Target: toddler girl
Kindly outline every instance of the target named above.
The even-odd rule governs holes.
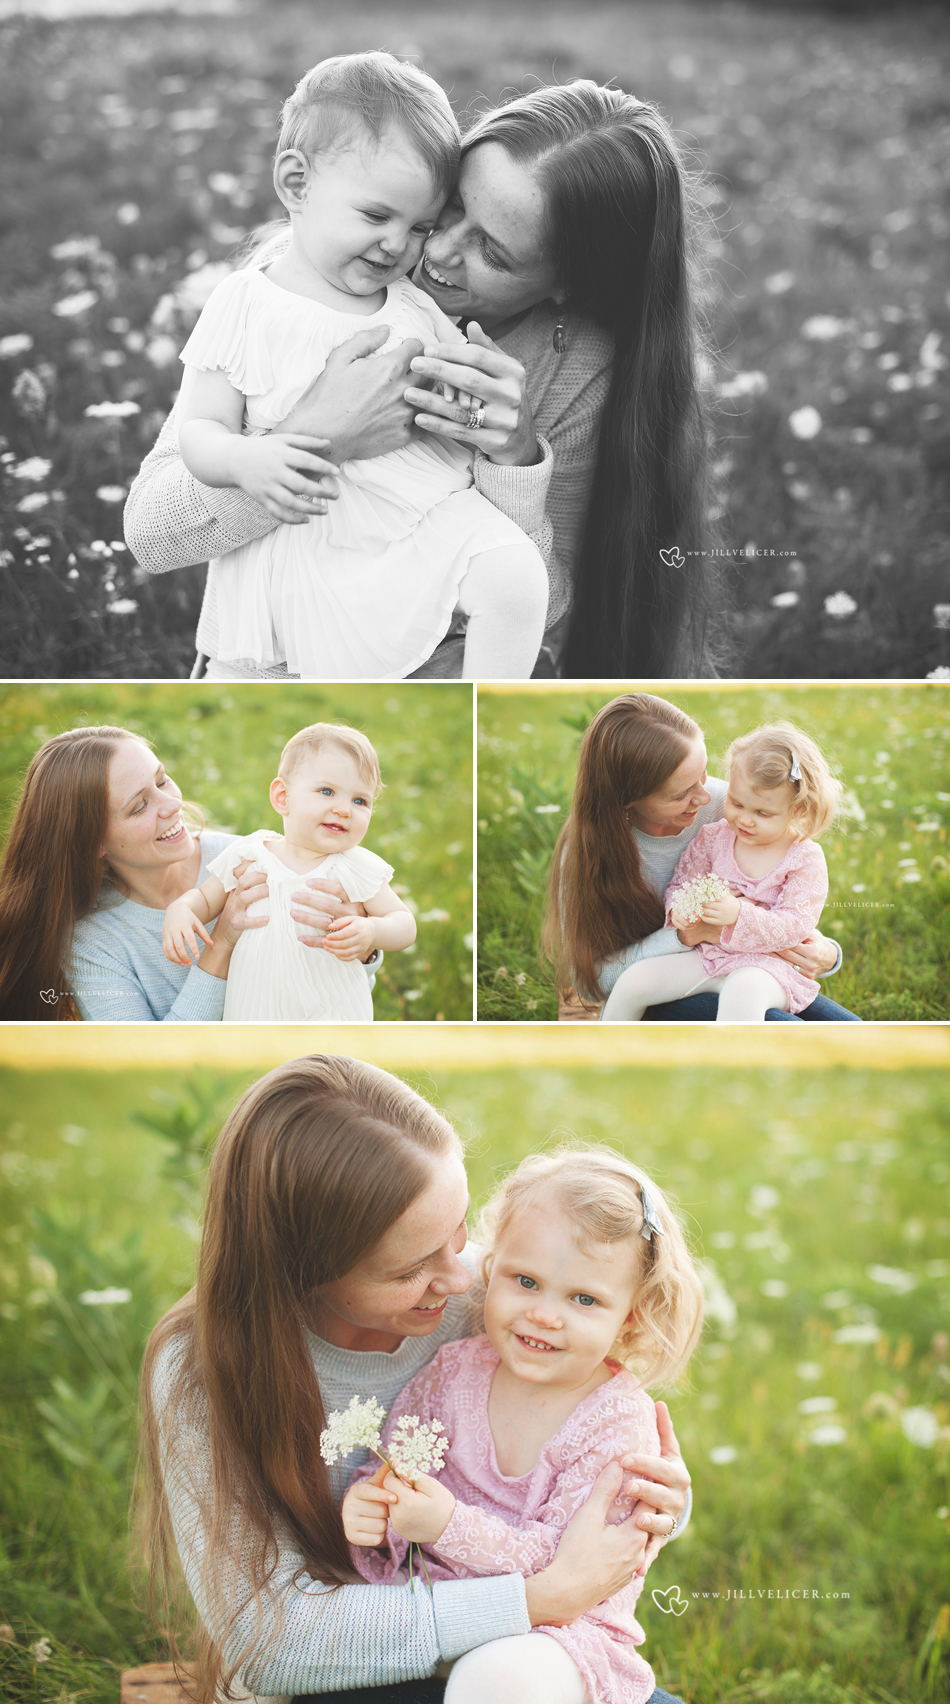
[[[468,616],[464,678],[528,677],[540,648],[549,596],[542,557],[521,530],[473,488],[473,452],[447,439],[415,441],[389,454],[336,467],[315,453],[326,443],[279,429],[332,352],[362,327],[390,331],[378,355],[411,337],[427,344],[466,340],[429,297],[406,280],[456,178],[459,132],[444,91],[419,71],[381,52],[328,58],[306,73],[284,107],[273,182],[289,216],[289,237],[270,242],[214,291],[181,355],[186,371],[178,406],[180,450],[189,471],[208,486],[240,486],[284,524],[211,564],[219,632],[207,637],[217,660],[267,667],[285,659],[290,672],[308,679],[402,678],[422,664],[446,632],[457,604]],[[244,421],[264,436],[243,435]]]
[[[730,890],[728,895],[702,907],[701,922],[721,929],[720,939],[679,954],[637,962],[620,976],[604,1008],[603,1021],[641,1020],[647,1007],[703,991],[719,991],[717,1022],[763,1022],[770,1007],[798,1014],[821,992],[817,983],[776,954],[804,939],[818,923],[829,886],[825,858],[814,837],[827,830],[839,808],[842,789],[814,741],[790,723],[778,722],[735,740],[726,755],[728,786],[723,820],[703,827],[684,852],[665,895],[667,928],[674,927],[671,914],[679,892],[698,876],[717,875]]]
[[[187,966],[198,957],[197,935],[207,944],[212,940],[205,926],[220,914],[228,892],[237,885],[236,866],[249,859],[266,874],[270,898],[252,903],[248,915],[268,915],[268,927],[243,932],[231,956],[223,1021],[373,1021],[372,1001],[364,961],[376,949],[397,950],[411,945],[417,932],[414,917],[388,885],[394,868],[360,845],[369,826],[374,799],[381,787],[377,755],[364,735],[348,727],[317,723],[300,731],[286,744],[269,794],[273,807],[285,820],[284,836],[264,830],[234,840],[208,867],[212,874],[203,885],[182,895],[164,913],[163,948],[170,961]],[[368,916],[336,918],[318,948],[307,947],[298,939],[292,914],[292,894],[311,873],[340,883],[351,902],[362,901]]]
[[[485,1336],[447,1344],[404,1390],[386,1420],[382,1449],[402,1414],[442,1423],[448,1442],[447,1461],[437,1477],[420,1475],[411,1489],[384,1469],[362,1468],[344,1499],[342,1517],[357,1567],[368,1581],[401,1579],[409,1541],[421,1544],[431,1581],[515,1572],[530,1576],[549,1565],[568,1520],[586,1500],[600,1469],[629,1450],[659,1453],[655,1408],[641,1381],[650,1376],[669,1380],[683,1372],[701,1329],[702,1287],[675,1216],[660,1191],[640,1169],[609,1148],[573,1147],[526,1159],[493,1199],[481,1228],[486,1242]],[[644,1704],[656,1687],[651,1669],[635,1648],[645,1639],[634,1613],[644,1578],[640,1577],[571,1625],[549,1627],[479,1647],[458,1660],[449,1679],[444,1704]],[[614,1506],[618,1522],[638,1508],[621,1495]]]

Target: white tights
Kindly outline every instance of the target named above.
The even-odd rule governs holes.
[[[703,971],[700,954],[694,950],[687,953],[638,961],[622,973],[610,994],[602,1015],[603,1022],[641,1021],[647,1008],[655,1004],[662,1004],[701,992],[719,992],[717,1023],[764,1022],[766,1011],[771,1008],[787,1010],[787,996],[778,981],[767,971],[753,967],[740,968],[721,977],[707,977]]]
[[[533,1632],[486,1643],[468,1652],[454,1664],[447,1682],[444,1704],[589,1704],[589,1694],[582,1675],[564,1648],[550,1636]]]
[[[474,555],[458,588],[458,605],[468,617],[463,664],[463,679],[529,679],[541,648],[549,595],[547,572],[541,555],[526,538],[522,543],[498,546]]]

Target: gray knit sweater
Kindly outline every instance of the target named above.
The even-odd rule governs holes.
[[[549,302],[535,306],[498,344],[526,368],[528,392],[543,458],[531,467],[500,466],[477,454],[474,471],[476,487],[532,539],[547,563],[550,592],[546,629],[554,627],[569,610],[574,573],[596,460],[599,426],[609,387],[613,348],[611,337],[586,318],[564,314],[565,350],[559,356],[552,345],[557,314]],[[132,485],[125,512],[125,536],[140,565],[152,574],[205,563],[273,530],[278,522],[242,490],[202,486],[186,469],[177,450],[177,422],[173,410]],[[213,569],[208,578],[198,629],[198,648],[209,656],[217,655],[217,590]],[[249,664],[235,667],[249,678],[288,678],[285,664],[262,670]]]

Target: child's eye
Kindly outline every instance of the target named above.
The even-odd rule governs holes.
[[[332,788],[327,786],[322,788],[318,790],[327,796],[332,796]]]
[[[582,1293],[578,1293],[572,1298],[582,1306],[587,1307],[592,1307],[596,1305],[596,1299],[588,1295]]]
[[[523,1275],[519,1275],[517,1280],[520,1285],[527,1289],[537,1289],[536,1281],[529,1277]]]
[[[355,805],[362,807],[368,806],[369,801],[361,796],[357,796],[353,801]]]

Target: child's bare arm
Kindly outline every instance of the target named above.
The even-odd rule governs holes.
[[[201,887],[190,890],[173,902],[165,911],[163,925],[163,952],[171,962],[187,966],[200,959],[196,936],[209,946],[213,940],[204,925],[220,915],[226,899],[226,890],[219,878],[209,877]]]
[[[323,948],[343,962],[355,959],[365,960],[376,947],[385,951],[401,950],[412,944],[416,937],[416,919],[387,883],[370,899],[365,902],[366,918],[343,918],[332,922],[323,943]]]
[[[222,371],[205,372],[188,369],[180,403],[179,448],[186,467],[200,482],[212,487],[240,487],[282,522],[325,512],[327,499],[336,495],[335,465],[316,452],[327,448],[327,441],[295,434],[269,433],[262,436],[242,436],[245,399]]]

